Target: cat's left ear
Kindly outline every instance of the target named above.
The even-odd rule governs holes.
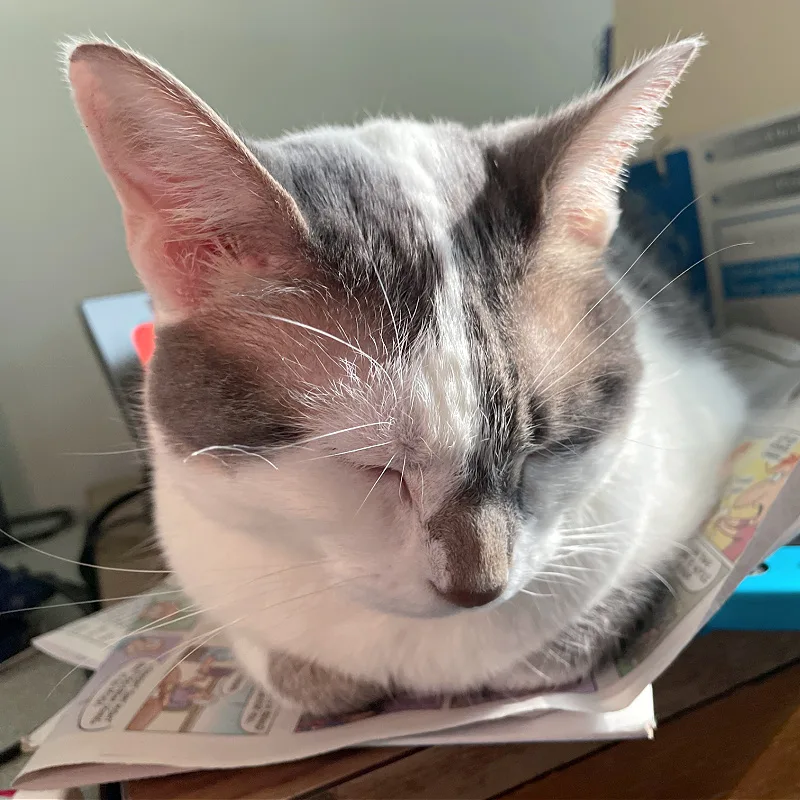
[[[667,45],[645,57],[598,90],[566,107],[547,120],[539,134],[554,139],[555,152],[551,152],[552,166],[545,185],[547,213],[551,222],[572,240],[600,250],[606,246],[617,225],[619,216],[618,195],[624,178],[625,168],[640,143],[649,138],[659,121],[659,111],[667,102],[672,90],[705,43],[702,37],[693,37]]]

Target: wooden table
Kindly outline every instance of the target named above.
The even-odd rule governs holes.
[[[125,788],[130,800],[239,798],[325,800],[444,800],[448,798],[524,800],[581,800],[702,800],[714,798],[800,800],[800,634],[715,633],[695,641],[656,685],[656,704],[660,724],[654,742],[537,744],[487,747],[472,746],[406,749],[355,750],[277,766],[233,771],[218,771],[133,782]]]

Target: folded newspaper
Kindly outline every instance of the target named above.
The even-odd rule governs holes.
[[[137,598],[38,638],[35,646],[69,663],[98,669],[83,691],[50,725],[44,741],[18,779],[21,788],[56,788],[209,768],[231,768],[283,762],[352,746],[522,742],[651,736],[655,726],[651,684],[695,636],[735,589],[774,549],[792,539],[800,521],[800,342],[738,327],[725,336],[732,363],[752,391],[752,422],[729,462],[730,473],[719,504],[679,566],[666,613],[638,637],[612,665],[571,686],[545,692],[502,695],[485,691],[451,696],[395,696],[358,712],[336,716],[306,715],[280,706],[241,672],[223,638],[211,637],[197,615],[180,613],[188,606],[179,589],[169,586],[150,596]]]

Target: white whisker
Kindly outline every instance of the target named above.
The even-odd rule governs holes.
[[[717,249],[697,261],[682,271],[662,287],[637,309],[606,338],[590,352],[563,374],[550,383],[541,393],[546,393],[584,363],[625,327],[629,323],[635,319],[642,310],[665,290],[695,267],[707,259],[724,251],[738,247],[752,245],[754,242],[740,242]]]
[[[293,325],[308,331],[330,339],[342,345],[368,360],[371,363],[381,372],[385,375],[396,399],[398,399],[392,378],[384,366],[372,356],[360,348],[344,339],[328,332],[310,325],[276,315],[267,314],[252,312],[247,312],[263,317],[286,324]]]
[[[131,448],[116,450],[89,452],[69,452],[62,454],[66,456],[78,456],[82,457],[93,456],[100,456],[119,455],[146,452],[148,448],[144,447],[138,447],[136,448]]]
[[[280,446],[270,449],[276,451],[288,449],[296,447],[301,447],[311,443],[345,433],[377,426],[390,426],[392,422],[386,420],[358,425],[343,429],[307,438],[295,443]]]
[[[534,580],[551,577],[557,579],[561,579],[582,585],[585,585],[585,581],[582,581],[574,576],[568,574],[555,571],[538,571],[534,577]]]
[[[550,564],[560,564],[564,559],[573,558],[577,555],[589,554],[589,553],[601,555],[620,555],[620,550],[615,548],[586,546],[582,545],[578,545],[570,548],[557,551],[555,555],[548,560]]]
[[[400,336],[398,324],[387,293],[384,283],[377,266],[373,263],[374,272],[385,301],[392,323],[394,330],[396,343],[399,353],[400,347]]]
[[[226,451],[238,453],[242,455],[251,456],[259,459],[267,463],[277,471],[278,467],[270,460],[258,452],[252,449],[242,445],[212,445],[203,448],[192,453],[184,459],[184,464],[190,459],[205,454],[213,454],[214,451]]]
[[[656,571],[650,568],[645,568],[647,572],[653,575],[658,581],[664,585],[673,598],[677,598],[677,594],[675,590],[667,580],[661,575]]]
[[[53,604],[47,603],[37,606],[6,610],[0,612],[0,616],[11,614],[70,607],[94,604],[97,600],[90,600],[76,601]],[[143,598],[172,594],[182,593],[183,589],[172,589],[149,592],[145,594],[139,594],[107,598],[103,598],[103,602],[110,602]]]
[[[341,456],[385,446],[392,444],[391,440],[379,443],[351,449],[346,451],[330,453],[303,460],[303,462],[310,462]]]
[[[536,597],[553,597],[552,593],[543,593],[535,592],[524,588],[520,588],[519,592],[526,595]]]
[[[400,474],[400,481],[398,491],[398,497],[402,496],[402,491],[404,483],[404,479],[406,464],[406,459],[407,457],[405,453],[403,457],[403,462]]]
[[[55,560],[71,564],[77,566],[116,572],[146,574],[160,574],[165,575],[172,574],[172,570],[150,570],[103,566],[89,563],[82,562],[53,554],[35,547],[15,537],[11,534],[4,530],[0,529],[0,534],[5,536],[18,545],[26,548],[32,551],[51,558]]]
[[[548,684],[552,684],[553,683],[552,679],[526,659],[519,663],[522,663],[529,669],[540,678]]]
[[[533,382],[535,388],[543,372],[577,329],[592,313],[617,287],[632,270],[641,259],[679,217],[688,209],[700,200],[705,194],[701,194],[682,207],[643,250],[626,270],[619,277],[615,282],[586,312],[568,333],[540,370]]]
[[[355,513],[356,517],[367,502],[369,498],[383,476],[390,467],[396,455],[392,455],[387,463],[373,484],[359,507]]]
[[[666,447],[657,444],[629,438],[630,437],[619,437],[624,441],[643,446],[665,451],[680,452],[684,449],[682,448],[674,448]],[[570,422],[571,430],[580,430],[603,435],[609,433],[606,431],[581,425],[574,425]]]
[[[625,519],[620,519],[592,525],[580,527],[572,527],[561,532],[565,535],[568,535],[574,532],[595,531],[604,528],[618,526],[629,521]]]
[[[286,599],[259,609],[260,611],[265,612],[277,607],[313,596],[339,587],[346,584],[370,576],[365,574],[361,574],[342,580],[341,580],[322,588]]]

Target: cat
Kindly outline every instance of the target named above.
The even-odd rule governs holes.
[[[716,498],[715,477],[734,445],[745,411],[744,395],[726,370],[699,311],[618,228],[618,196],[627,163],[657,123],[660,109],[704,41],[691,38],[668,44],[554,113],[469,129],[456,123],[377,118],[353,127],[325,127],[262,142],[239,135],[178,80],[145,57],[100,40],[73,41],[65,51],[65,67],[81,120],[120,201],[131,259],[153,302],[158,342],[146,381],[145,401],[158,534],[170,567],[215,630],[225,634],[246,672],[287,704],[315,713],[341,712],[367,705],[391,692],[525,691],[577,681],[612,652],[651,607]]]

